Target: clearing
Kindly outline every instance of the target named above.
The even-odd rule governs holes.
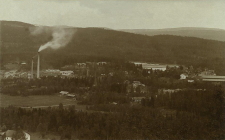
[[[69,105],[75,105],[75,108],[81,110],[86,110],[86,106],[82,105],[78,105],[76,100],[75,100],[71,98],[64,97],[55,95],[36,95],[24,97],[22,96],[12,96],[8,95],[0,94],[0,107],[7,107],[10,105],[18,107],[35,107],[40,108],[52,106],[58,106],[61,102],[64,106]]]

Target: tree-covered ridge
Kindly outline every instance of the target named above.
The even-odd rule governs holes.
[[[181,27],[179,28],[175,28],[157,29],[124,29],[120,30],[122,31],[139,34],[147,35],[151,36],[160,35],[170,35],[183,36],[194,37],[206,39],[211,40],[225,41],[225,30],[221,29],[212,28],[208,28],[192,27]]]
[[[224,74],[225,68],[225,43],[217,41],[201,39],[192,37],[184,37],[167,35],[151,36],[140,35],[118,31],[96,28],[71,28],[71,30],[77,30],[70,42],[67,46],[57,50],[46,50],[42,53],[47,63],[55,67],[59,67],[68,63],[72,63],[79,58],[97,58],[120,59],[136,61],[143,61],[163,63],[173,63],[206,67],[217,70],[215,73]],[[52,39],[50,32],[45,32],[38,36],[32,36],[29,31],[34,26],[27,26],[21,27],[13,26],[6,26],[11,22],[3,22],[3,29],[2,33],[3,46],[1,51],[2,55],[3,64],[16,58],[21,58],[21,59],[29,62],[31,57],[37,53],[38,47]],[[62,64],[58,65],[59,57]],[[52,27],[44,27],[48,29]]]

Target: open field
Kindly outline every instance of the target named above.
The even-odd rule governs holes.
[[[53,139],[58,140],[61,138],[57,135],[49,134],[44,137],[46,138],[42,138],[41,139],[40,134],[36,133],[29,133],[31,137],[31,140],[50,140]]]
[[[46,134],[44,138],[41,138],[39,133],[35,132],[36,133],[29,133],[31,137],[31,140],[60,140],[60,136],[55,134],[49,133],[47,135]],[[72,140],[78,140],[76,136],[77,135],[72,134]]]
[[[85,106],[81,105],[77,105],[77,101],[73,100],[74,99],[59,96],[55,95],[39,95],[23,97],[21,96],[12,96],[1,94],[0,95],[0,107],[6,107],[10,105],[11,105],[19,107],[36,107],[41,108],[51,106],[58,106],[61,102],[64,106],[69,105],[75,105],[76,109],[78,109],[85,110]]]

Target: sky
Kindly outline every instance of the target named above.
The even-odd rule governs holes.
[[[59,25],[63,25],[77,27],[102,27],[114,29],[160,29],[165,28],[188,27],[199,27],[214,28],[225,29],[225,0],[141,0],[115,0],[111,1],[109,0],[78,0],[0,0],[0,20],[15,21],[19,21],[39,25],[55,26]]]

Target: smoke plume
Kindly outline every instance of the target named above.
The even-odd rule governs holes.
[[[43,50],[48,48],[57,49],[61,47],[63,47],[67,45],[72,38],[75,32],[75,30],[73,29],[69,29],[57,27],[56,29],[56,27],[52,28],[42,27],[38,27],[34,29],[31,33],[32,35],[36,35],[40,34],[44,32],[51,32],[52,36],[52,40],[51,40],[45,44],[40,47],[38,51],[39,52]]]

